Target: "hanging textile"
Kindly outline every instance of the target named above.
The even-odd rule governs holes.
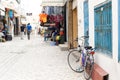
[[[47,22],[47,14],[43,13],[39,15],[40,19],[40,21],[44,23]]]

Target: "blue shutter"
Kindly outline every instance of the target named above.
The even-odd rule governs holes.
[[[88,0],[87,0],[85,1],[84,2],[84,34],[85,36],[89,36],[89,13]],[[85,42],[86,44],[84,45],[88,45],[89,43],[88,42],[88,38]]]
[[[118,59],[120,62],[120,0],[118,0],[118,22],[119,20],[118,24],[119,28],[118,26]]]
[[[105,54],[112,56],[112,13],[111,6],[111,2],[109,2],[107,3],[102,5],[94,9],[95,17],[95,22],[94,20],[95,24],[95,45],[99,51]]]

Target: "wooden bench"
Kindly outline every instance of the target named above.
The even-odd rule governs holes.
[[[94,67],[92,75],[92,80],[108,80],[108,78],[109,74],[98,65],[96,64],[94,64]]]

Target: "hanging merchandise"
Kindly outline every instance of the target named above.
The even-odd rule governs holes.
[[[13,10],[9,10],[8,14],[9,14],[10,19],[13,19],[14,15]]]
[[[47,22],[47,14],[46,13],[42,13],[38,16],[40,17],[40,21],[44,23]]]

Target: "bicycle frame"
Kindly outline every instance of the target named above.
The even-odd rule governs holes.
[[[84,44],[85,40],[83,40],[89,37],[87,36],[84,37],[84,36],[80,38],[77,38],[77,40],[81,40],[82,42],[80,43],[82,44],[77,47],[80,48],[76,50],[76,49],[71,50],[68,55],[68,59],[67,57],[68,63],[69,65],[72,70],[79,73],[84,71],[84,75],[87,80],[89,80],[91,76],[93,68],[94,60],[94,56],[93,56],[95,52],[94,53],[94,48],[90,47],[92,46],[87,46]]]

